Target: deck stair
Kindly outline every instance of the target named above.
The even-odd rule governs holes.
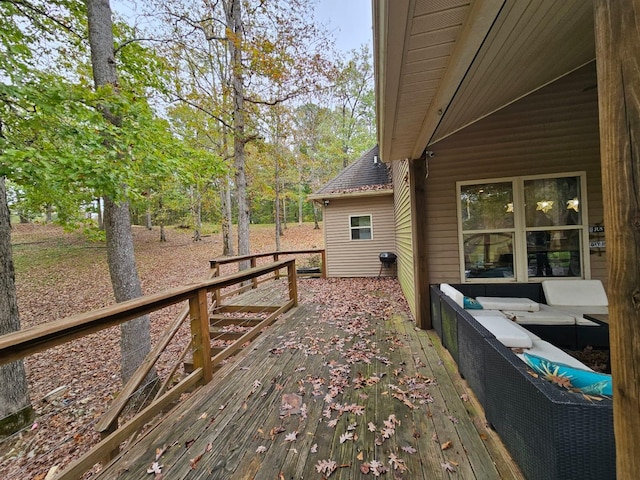
[[[227,358],[234,356],[245,348],[259,333],[256,333],[252,339],[239,345],[236,343],[245,335],[255,329],[266,327],[263,323],[277,307],[261,305],[244,306],[240,309],[233,305],[222,305],[209,316],[210,327],[211,351],[212,360],[229,348],[233,348],[235,352]],[[189,354],[184,358],[183,365],[185,373],[191,373],[193,369],[193,357]],[[216,362],[214,366],[214,372],[222,366],[222,362]]]

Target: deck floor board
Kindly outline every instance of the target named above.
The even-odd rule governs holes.
[[[249,346],[216,372],[212,382],[193,393],[97,474],[100,479],[138,479],[146,476],[159,448],[166,449],[157,462],[162,465],[163,479],[347,479],[375,477],[360,472],[380,461],[389,471],[383,478],[415,478],[447,479],[452,476],[442,466],[448,462],[455,470],[455,478],[478,479],[523,478],[504,449],[479,417],[476,405],[469,405],[460,398],[465,384],[449,367],[450,358],[429,332],[418,331],[405,314],[394,314],[386,321],[369,315],[335,319],[322,317],[323,305],[308,303],[303,293],[300,305],[270,326]],[[288,413],[283,408],[283,395],[295,400],[297,394],[304,405],[303,412]],[[318,472],[319,462],[336,461],[336,470],[330,475]],[[253,306],[257,298],[278,300],[278,296],[252,292],[248,301]],[[391,431],[382,431],[391,418],[398,422]],[[425,401],[420,396],[428,391],[433,401]],[[394,458],[400,459],[402,464],[393,470]],[[449,440],[452,448],[441,449]],[[295,441],[287,440],[295,432]]]

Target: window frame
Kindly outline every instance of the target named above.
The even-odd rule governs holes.
[[[459,261],[461,283],[538,283],[549,277],[528,276],[528,267],[527,232],[538,230],[542,227],[527,227],[526,222],[524,198],[524,185],[527,180],[552,179],[570,177],[577,177],[579,182],[580,196],[581,225],[561,225],[548,227],[553,230],[578,230],[580,235],[580,277],[554,277],[559,279],[566,278],[578,278],[587,279],[591,278],[589,239],[589,224],[586,171],[572,171],[556,173],[502,177],[468,180],[456,182],[456,199]],[[461,199],[462,187],[477,184],[503,183],[510,182],[512,187],[514,210],[514,218],[513,227],[479,230],[463,230]],[[498,278],[484,277],[467,278],[465,272],[465,258],[464,239],[465,235],[480,233],[513,233],[513,277]]]
[[[349,240],[357,242],[362,241],[370,241],[374,239],[373,230],[373,214],[350,214],[348,218],[349,234]],[[352,226],[352,218],[359,218],[361,217],[369,217],[369,226]],[[361,230],[363,229],[369,229],[370,233],[370,238],[353,238],[353,232],[356,230]]]

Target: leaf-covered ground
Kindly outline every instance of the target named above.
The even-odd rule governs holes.
[[[38,416],[32,427],[0,443],[0,479],[44,479],[51,467],[65,464],[85,451],[100,439],[92,427],[108,403],[121,387],[119,372],[119,329],[115,327],[29,357],[26,362],[31,398]],[[23,328],[112,304],[114,300],[106,260],[106,250],[103,243],[89,241],[80,233],[67,233],[55,225],[15,224],[12,234],[20,315]],[[149,294],[203,279],[210,274],[209,260],[222,254],[221,236],[217,234],[207,235],[199,242],[192,242],[190,230],[171,229],[167,230],[168,242],[159,243],[159,230],[134,227],[137,264],[145,294]],[[295,249],[323,248],[322,230],[313,230],[313,224],[288,225],[282,240],[282,250]],[[274,226],[252,226],[251,247],[253,252],[275,251]],[[156,339],[179,310],[175,308],[166,310],[152,318],[152,337]],[[186,328],[170,347],[166,356],[178,355],[189,337]],[[160,375],[168,363],[161,360]]]

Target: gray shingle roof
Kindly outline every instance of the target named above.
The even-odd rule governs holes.
[[[318,190],[315,195],[332,193],[387,189],[393,188],[389,168],[379,157],[379,147],[376,145],[344,169],[335,177]]]

